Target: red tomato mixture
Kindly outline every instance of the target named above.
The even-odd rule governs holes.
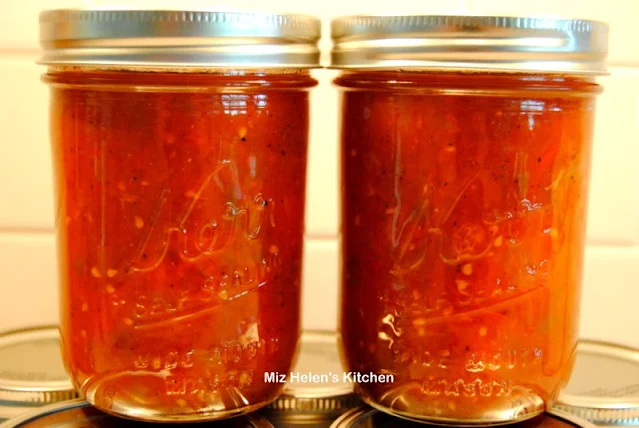
[[[44,79],[52,85],[52,146],[56,165],[57,219],[61,273],[62,335],[66,365],[80,391],[102,409],[139,418],[228,416],[264,405],[279,395],[282,385],[264,382],[264,372],[288,372],[293,362],[300,330],[300,288],[308,127],[308,89],[317,83],[305,72],[217,74],[71,71],[51,71]]]
[[[356,387],[369,403],[412,418],[467,422],[506,421],[537,413],[556,397],[570,375],[577,338],[594,102],[598,87],[592,80],[548,75],[400,73],[373,71],[346,73],[335,82],[343,87],[342,162],[342,238],[341,347],[349,371],[394,374],[394,383],[362,383]]]

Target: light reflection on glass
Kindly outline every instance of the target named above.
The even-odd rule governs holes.
[[[224,108],[224,114],[233,116],[241,114],[246,114],[247,102],[249,95],[243,94],[225,94],[221,96],[222,104]]]

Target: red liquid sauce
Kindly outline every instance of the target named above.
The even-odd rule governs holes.
[[[229,75],[110,72],[50,72],[44,79],[52,85],[51,130],[56,176],[63,352],[67,368],[79,390],[102,410],[138,419],[161,420],[217,419],[253,410],[275,399],[283,385],[265,382],[264,373],[290,371],[298,343],[300,327],[300,294],[308,123],[308,89],[317,83],[306,73]]]
[[[453,423],[495,423],[528,418],[540,412],[555,399],[570,375],[577,338],[595,93],[600,90],[591,80],[556,76],[366,72],[352,72],[335,80],[344,89],[342,109],[342,230],[341,350],[349,371],[394,375],[393,383],[360,383],[356,388],[366,401],[386,411],[414,419]]]

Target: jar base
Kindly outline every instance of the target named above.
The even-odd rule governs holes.
[[[413,422],[435,425],[446,426],[471,427],[492,426],[499,426],[522,422],[536,417],[545,412],[546,408],[544,400],[540,397],[528,406],[526,406],[525,412],[513,418],[514,409],[507,409],[486,411],[481,417],[473,418],[457,418],[449,416],[444,417],[422,414],[418,414],[401,409],[384,405],[379,403],[367,396],[360,394],[362,401],[375,409],[393,416]]]
[[[103,412],[121,418],[139,421],[160,423],[205,422],[227,419],[253,412],[266,406],[277,398],[277,393],[270,394],[267,399],[256,403],[249,403],[248,399],[237,389],[231,388],[215,393],[208,401],[194,403],[195,396],[175,397],[153,398],[145,399],[146,394],[113,394],[112,390],[100,388],[88,388],[84,395],[88,402]]]
[[[132,420],[137,422],[160,423],[186,423],[211,422],[228,419],[252,413],[269,405],[272,400],[241,408],[227,411],[199,411],[194,413],[176,414],[167,414],[149,409],[142,409],[138,408],[128,413],[126,408],[118,407],[117,411],[111,409],[97,408],[102,412],[119,418]],[[89,401],[90,404],[95,405]]]

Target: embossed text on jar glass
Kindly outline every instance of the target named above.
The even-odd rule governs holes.
[[[265,372],[289,372],[297,349],[300,330],[300,301],[306,161],[308,132],[308,90],[317,83],[297,60],[283,54],[255,64],[215,66],[220,59],[214,49],[202,58],[201,37],[190,46],[187,38],[179,41],[185,45],[172,59],[171,67],[164,63],[172,52],[140,51],[135,58],[145,65],[107,65],[91,48],[84,55],[97,55],[92,63],[81,55],[70,58],[72,65],[59,62],[67,52],[46,52],[44,62],[50,66],[44,79],[51,87],[51,134],[57,196],[57,225],[61,299],[61,328],[65,365],[80,393],[101,410],[130,418],[157,421],[194,421],[225,418],[257,409],[276,399],[284,385],[266,382]],[[271,21],[250,15],[251,31],[281,29],[291,17]],[[206,15],[213,34],[221,25],[246,24],[241,15],[220,18],[211,13]],[[164,19],[181,23],[184,31],[202,24],[178,14]],[[129,12],[125,20],[151,26],[144,13]],[[43,17],[44,22],[72,20],[74,14]],[[99,25],[123,18],[115,14],[110,20],[95,18]],[[193,47],[196,51],[190,59],[179,57]],[[302,20],[290,28],[305,29]],[[89,14],[74,19],[95,19]]]
[[[335,46],[334,63],[345,69],[335,82],[342,88],[341,193],[341,271],[340,343],[343,357],[348,371],[392,375],[392,382],[362,382],[355,386],[366,402],[381,410],[411,419],[449,424],[498,424],[531,418],[550,406],[566,383],[572,369],[577,338],[595,98],[601,89],[585,70],[546,72],[542,67],[559,67],[556,54],[522,69],[506,64],[479,63],[459,52],[424,51],[424,56],[415,55],[412,46],[393,56],[382,48],[373,55],[351,58],[348,51],[369,25],[378,30],[378,17],[337,21],[333,34],[350,36]],[[421,38],[432,28],[463,32],[470,24],[491,26],[487,18],[453,18],[439,21],[423,18]],[[396,31],[412,32],[420,21],[416,18]],[[435,34],[426,47],[436,45],[439,36]],[[414,66],[392,64],[405,59]],[[380,60],[378,64],[367,63],[372,57]]]

